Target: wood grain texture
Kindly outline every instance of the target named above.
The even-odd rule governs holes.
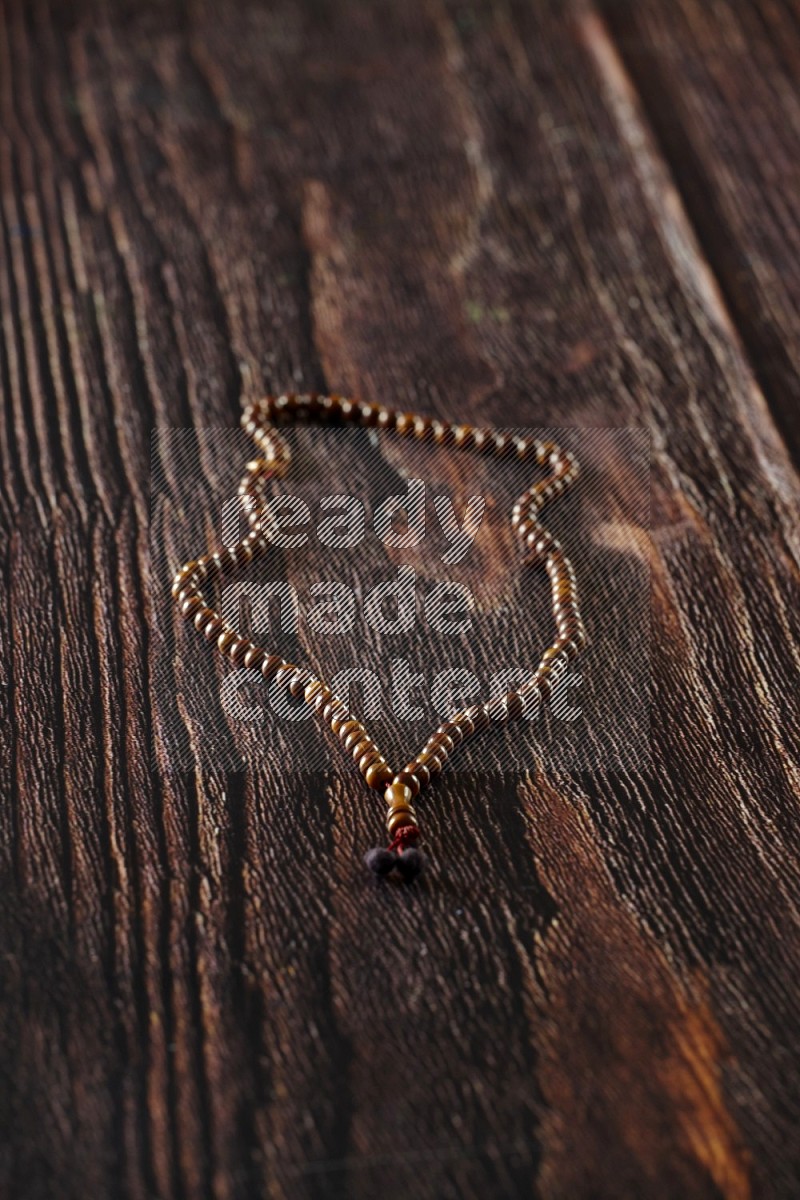
[[[791,162],[796,96],[787,75],[797,28],[790,5],[608,5],[608,21],[586,3],[126,3],[6,2],[0,17],[0,263],[2,424],[0,428],[2,920],[2,1190],[16,1200],[79,1196],[216,1200],[418,1194],[422,1197],[793,1197],[800,1168],[798,969],[798,485],[791,458],[796,275],[776,233],[795,239]],[[637,542],[652,585],[652,772],[554,777],[544,766],[487,785],[457,777],[426,816],[433,843],[448,841],[449,871],[410,893],[374,890],[356,860],[370,797],[352,798],[336,771],[284,778],[290,738],[252,775],[151,773],[151,744],[161,733],[152,676],[154,588],[148,560],[150,430],[155,426],[234,424],[242,395],[294,386],[347,390],[423,411],[508,424],[645,426],[652,434],[652,521]],[[770,136],[755,138],[737,63],[758,56],[758,107]],[[210,670],[201,645],[183,670]],[[715,52],[723,26],[737,55]],[[203,468],[211,484],[223,466],[210,455]]]
[[[648,117],[679,187],[685,205],[732,315],[756,376],[794,460],[800,456],[798,369],[800,361],[797,319],[797,186],[792,177],[800,150],[800,106],[796,75],[800,60],[800,14],[795,3],[735,2],[703,6],[690,2],[673,6],[608,0],[602,6],[620,54],[647,109]]]

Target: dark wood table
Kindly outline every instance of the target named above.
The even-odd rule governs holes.
[[[306,1197],[797,1197],[800,1174],[798,721],[800,361],[800,7],[789,0],[461,0],[439,3],[6,0],[0,22],[0,252],[2,788],[0,1190],[8,1200]],[[376,888],[359,867],[370,799],[357,795],[350,825],[342,774],[286,772],[291,736],[250,773],[165,770],[153,661],[163,651],[153,617],[166,585],[150,564],[150,430],[236,425],[242,396],[290,388],[347,391],[441,416],[509,425],[642,427],[651,434],[651,515],[638,544],[649,571],[651,756],[647,770],[551,773],[545,758],[487,788],[467,773],[443,780],[428,807],[443,863],[415,889]]]

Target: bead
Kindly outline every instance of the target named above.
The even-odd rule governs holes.
[[[387,818],[396,813],[403,812],[407,813],[409,812],[413,813],[413,804],[409,801],[404,800],[396,803],[387,809]]]
[[[483,731],[487,728],[490,722],[489,716],[486,710],[483,706],[478,706],[468,711],[474,727],[475,732]]]
[[[391,811],[388,816],[386,822],[387,831],[390,837],[393,837],[398,829],[407,826],[417,824],[416,814],[413,809],[403,810],[400,809]]]
[[[359,726],[356,730],[350,732],[347,736],[342,739],[345,750],[350,754],[359,746],[363,744],[365,737],[367,738],[367,743],[370,743],[363,727]]]
[[[391,776],[391,770],[388,765],[384,760],[380,759],[368,767],[365,777],[365,781],[369,787],[377,789],[381,788]]]
[[[413,799],[409,796],[401,798],[397,798],[388,805],[387,812],[388,816],[397,811],[407,811],[413,807]],[[407,792],[410,789],[403,789]]]
[[[359,771],[366,781],[367,772],[372,765],[380,760],[380,752],[375,749],[374,744],[370,743],[369,747],[358,757],[353,755]]]
[[[462,732],[463,739],[471,737],[475,730],[475,725],[471,715],[466,712],[456,713],[453,718],[453,722]]]
[[[411,788],[404,783],[394,782],[387,787],[385,794],[385,799],[390,808],[395,808],[399,806],[407,807],[413,798],[413,794]]]
[[[439,729],[434,737],[434,746],[437,750],[442,749],[448,756],[454,751],[456,744],[454,740],[446,733]]]
[[[397,856],[394,852],[382,847],[377,847],[368,851],[364,857],[364,861],[367,867],[374,873],[379,876],[386,876],[397,864]]]
[[[356,720],[351,717],[340,723],[336,733],[340,740],[345,743],[350,735],[354,733],[364,733],[363,726]]]
[[[193,622],[197,630],[200,631],[204,628],[205,623],[214,616],[213,611],[207,607],[204,606],[195,613]]]
[[[269,679],[275,676],[279,670],[287,665],[280,656],[271,655],[267,655],[261,664],[261,671],[262,675],[265,679]]]
[[[412,771],[418,777],[421,787],[425,787],[430,781],[431,777],[431,772],[426,764],[415,759],[406,769]]]
[[[416,824],[416,811],[411,807],[406,808],[399,808],[393,809],[387,814],[386,823],[388,831],[393,834],[396,829],[406,825],[412,825]]]
[[[509,718],[509,710],[507,698],[503,695],[490,699],[485,706],[485,710],[489,719],[496,723],[503,723]]]
[[[413,772],[406,770],[396,775],[394,781],[403,783],[410,789],[414,797],[418,796],[420,789],[420,784],[419,780]]]
[[[198,560],[190,560],[179,569],[176,573],[173,587],[178,587],[187,579],[191,576],[198,566]]]
[[[241,662],[244,658],[247,651],[253,644],[247,638],[238,638],[229,645],[227,651],[229,658],[235,663]]]
[[[423,852],[415,847],[409,847],[396,856],[396,864],[406,882],[411,882],[427,867],[427,859]]]
[[[259,667],[265,656],[265,652],[262,648],[252,645],[245,655],[244,660],[244,666],[249,669]]]
[[[289,693],[296,699],[304,699],[306,680],[303,673],[296,670],[291,676],[289,682]]]
[[[444,763],[433,751],[425,750],[418,755],[416,761],[426,767],[430,774],[437,774],[442,770]]]

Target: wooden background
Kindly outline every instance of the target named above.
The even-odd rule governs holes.
[[[798,484],[800,8],[789,0],[527,0],[85,3],[5,0],[0,17],[0,174],[2,674],[0,950],[0,1184],[9,1200],[304,1197],[795,1197],[800,1170],[798,862]],[[644,425],[653,436],[651,532],[642,541],[652,588],[652,771],[552,778],[542,764],[494,796],[455,778],[430,818],[438,836],[452,811],[449,884],[378,890],[361,873],[339,783],[280,777],[282,748],[251,776],[151,774],[154,581],[148,567],[150,429],[159,425],[233,425],[244,393],[294,386],[339,389],[440,415],[537,425]]]

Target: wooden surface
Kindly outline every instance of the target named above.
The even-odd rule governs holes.
[[[13,1200],[302,1197],[794,1197],[800,1168],[798,836],[798,220],[800,9],[786,0],[568,3],[51,3],[6,1],[0,23],[1,537],[2,787],[0,1183]],[[652,770],[507,777],[493,797],[458,776],[429,813],[434,837],[448,829],[448,883],[378,891],[362,875],[339,776],[280,780],[281,748],[252,775],[151,773],[155,595],[148,558],[150,429],[159,425],[233,425],[242,395],[294,386],[339,389],[442,415],[528,425],[642,425],[652,433],[652,527],[640,539],[652,594]]]

